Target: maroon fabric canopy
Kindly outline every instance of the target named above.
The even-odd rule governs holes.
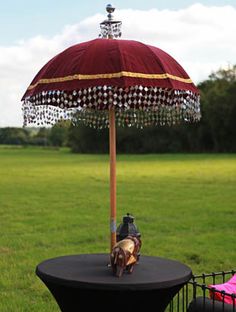
[[[97,39],[75,45],[67,49],[50,60],[39,72],[33,80],[22,98],[24,115],[26,124],[32,123],[40,125],[57,123],[60,119],[73,119],[76,113],[76,118],[88,125],[95,128],[104,128],[109,126],[108,114],[109,106],[114,105],[116,112],[117,125],[142,127],[152,125],[176,124],[182,120],[191,122],[199,120],[200,116],[199,97],[199,92],[185,71],[170,55],[158,48],[135,41],[130,40]]]
[[[101,85],[117,86],[124,88],[137,85],[159,87],[180,90],[190,90],[198,95],[198,91],[185,71],[170,55],[158,48],[135,41],[127,40],[118,40],[96,39],[94,40],[82,43],[72,46],[56,56],[45,65],[36,76],[27,90],[23,98],[34,95],[42,91],[59,90],[71,90],[91,87]]]

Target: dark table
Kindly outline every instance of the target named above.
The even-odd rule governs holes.
[[[108,267],[109,257],[107,254],[83,254],[79,255],[64,256],[47,260],[39,264],[36,269],[36,273],[49,289],[63,312],[70,312],[94,309],[94,306],[106,310],[121,308],[123,310],[130,308],[140,310],[144,305],[148,308],[154,307],[155,312],[163,311],[174,296],[191,277],[192,273],[190,268],[183,264],[177,261],[157,257],[143,256],[141,255],[139,263],[135,265],[134,270],[132,274],[125,273],[119,278],[112,275],[111,268]]]

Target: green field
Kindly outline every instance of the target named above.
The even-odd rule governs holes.
[[[109,158],[105,155],[82,155],[72,154],[67,150],[54,150],[34,148],[11,148],[1,147],[0,153],[0,312],[32,312],[59,311],[55,302],[43,284],[34,274],[37,263],[49,258],[69,254],[109,252]],[[214,154],[184,155],[119,155],[117,161],[117,198],[118,224],[127,212],[133,213],[141,233],[143,244],[141,253],[180,260],[190,266],[194,273],[209,272],[236,268],[235,236],[236,232],[236,155]]]

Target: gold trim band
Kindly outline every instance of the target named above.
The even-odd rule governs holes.
[[[192,83],[192,80],[188,78],[183,78],[166,73],[162,74],[149,74],[130,72],[125,71],[121,71],[121,72],[114,73],[98,74],[94,74],[88,75],[78,74],[62,77],[45,79],[41,79],[36,83],[34,85],[30,85],[27,90],[30,90],[36,87],[37,85],[50,83],[65,82],[75,80],[83,80],[104,79],[108,79],[126,77],[138,78],[153,79],[165,79],[170,78],[170,79],[186,83]]]

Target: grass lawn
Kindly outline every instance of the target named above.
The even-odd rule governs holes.
[[[51,312],[60,310],[46,288],[34,273],[36,265],[46,259],[68,254],[109,252],[109,160],[107,155],[82,155],[72,154],[67,150],[48,150],[37,148],[12,148],[0,147],[0,312],[7,312]],[[218,154],[178,155],[119,155],[117,161],[117,199],[118,223],[122,221],[122,216],[128,212],[134,215],[142,236],[143,244],[141,254],[160,256],[179,260],[190,266],[195,273],[218,271],[236,268],[235,238],[236,230],[236,155]]]

